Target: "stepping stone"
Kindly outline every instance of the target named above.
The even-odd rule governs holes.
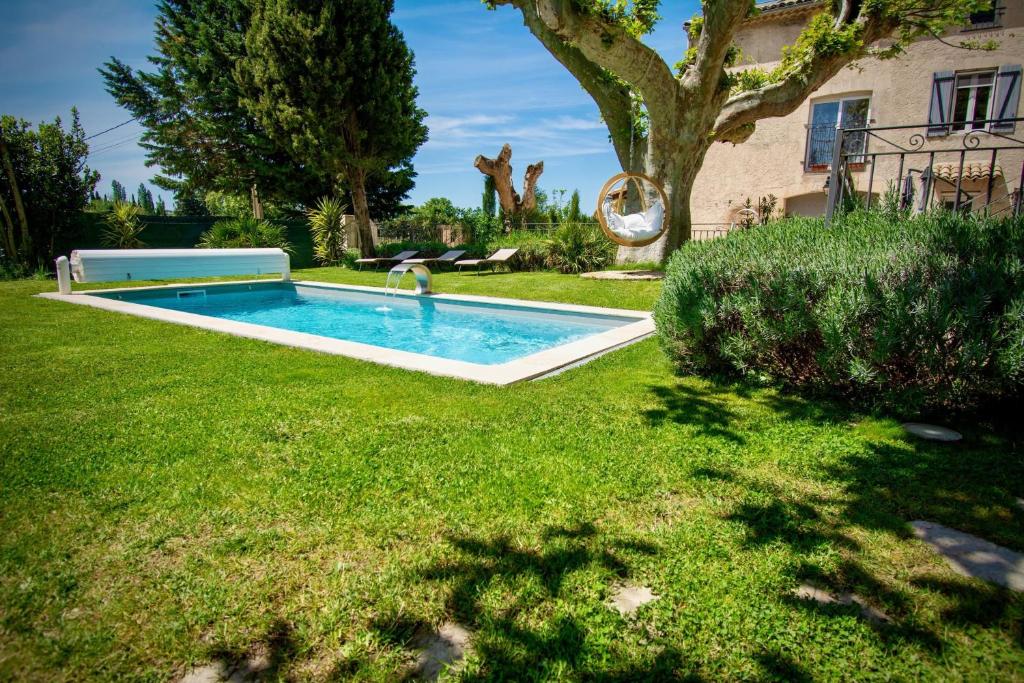
[[[257,656],[251,658],[235,668],[222,661],[217,661],[189,670],[177,683],[251,683],[259,679],[260,675],[270,667],[270,661],[264,656]]]
[[[658,597],[647,587],[628,584],[624,584],[617,587],[612,594],[609,606],[619,612],[621,615],[626,616],[633,614],[643,605],[658,599]]]
[[[920,423],[904,423],[902,426],[907,432],[918,437],[928,440],[944,442],[954,442],[959,441],[963,438],[961,434],[953,430],[939,426]]]
[[[426,680],[436,680],[444,669],[451,668],[462,660],[469,649],[471,635],[469,631],[457,623],[449,622],[442,625],[437,632],[420,637],[416,644],[421,650],[416,664],[415,675],[419,678]]]
[[[795,596],[801,599],[814,601],[820,604],[836,604],[846,606],[856,604],[859,608],[861,617],[874,623],[890,623],[891,619],[887,614],[871,605],[862,597],[853,593],[842,593],[837,596],[808,584],[803,584],[794,591]]]
[[[214,663],[192,668],[179,680],[179,683],[221,683],[226,680],[229,673],[228,667],[222,662],[214,662]]]
[[[915,536],[923,541],[944,558],[953,570],[964,576],[986,580],[1016,591],[1024,591],[1024,555],[969,534],[931,522],[918,520],[911,522]]]

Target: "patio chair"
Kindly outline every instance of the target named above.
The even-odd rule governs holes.
[[[467,252],[464,250],[450,250],[439,257],[433,258],[423,258],[407,259],[402,262],[404,263],[429,265],[433,264],[439,267],[446,265],[453,266],[459,258]]]
[[[499,264],[504,264],[511,269],[508,265],[511,258],[518,252],[518,248],[508,248],[506,249],[500,249],[489,257],[484,259],[470,259],[457,261],[455,265],[461,273],[463,267],[468,267],[476,266],[478,275],[484,265],[490,265],[493,272]]]
[[[376,270],[379,265],[387,263],[392,264],[396,264],[413,257],[419,252],[416,250],[410,250],[401,252],[392,257],[362,258],[356,259],[355,263],[358,265],[358,269],[361,270],[363,265],[372,264]]]

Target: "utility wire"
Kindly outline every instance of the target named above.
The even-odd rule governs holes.
[[[133,118],[102,131],[84,138],[84,140],[89,140],[105,134],[117,129],[130,123],[137,120],[139,117],[133,117]]]

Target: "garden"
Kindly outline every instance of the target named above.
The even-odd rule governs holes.
[[[169,2],[160,4],[151,73],[112,57],[101,70],[107,90],[143,127],[158,197],[144,182],[132,193],[114,179],[102,194],[79,116],[35,125],[8,115],[0,123],[0,680],[469,680],[1024,680],[1024,435],[1019,416],[1024,385],[1024,217],[910,208],[892,191],[868,209],[850,199],[831,219],[776,215],[774,196],[721,238],[693,240],[688,187],[712,139],[742,142],[758,120],[811,94],[800,89],[864,55],[884,10],[893,50],[959,20],[978,3],[948,0],[917,23],[898,23],[892,2],[838,7],[810,22],[776,71],[734,75],[731,36],[753,11],[748,3],[713,3],[688,28],[694,46],[675,68],[634,70],[635,50],[657,20],[656,3],[556,3],[570,20],[554,34],[533,3],[512,3],[530,30],[596,99],[625,179],[647,179],[660,212],[655,236],[626,242],[608,227],[613,199],[648,210],[645,191],[603,195],[597,213],[581,208],[580,193],[539,187],[543,161],[527,166],[520,194],[511,186],[510,147],[472,164],[483,173],[479,206],[461,207],[443,196],[412,203],[413,158],[428,136],[409,51],[386,2],[269,0]],[[548,303],[547,319],[576,306],[602,307],[606,319],[634,312],[657,331],[560,364],[550,374],[498,386],[69,303],[71,296],[168,284],[138,277],[116,282],[75,282],[75,294],[55,294],[53,259],[74,249],[180,249],[192,260],[201,249],[284,249],[286,273],[185,278],[166,291],[193,294],[204,306],[208,291],[313,285],[386,298],[389,272],[359,262],[411,251],[430,258],[454,249],[473,259],[515,248],[508,266],[478,275],[432,264],[435,296],[392,292],[427,310],[414,320],[423,336],[444,300],[481,301],[495,318],[509,299]],[[944,527],[996,545],[949,560],[927,534]],[[709,110],[687,119],[672,150],[654,132],[699,98]],[[653,271],[649,279],[594,279],[580,275],[623,268]],[[625,250],[660,245],[653,262],[630,263]],[[676,183],[642,172],[660,164]],[[664,78],[680,90],[666,102]]]

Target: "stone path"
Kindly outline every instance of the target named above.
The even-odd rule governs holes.
[[[658,280],[663,279],[664,275],[663,271],[645,270],[614,270],[610,271],[600,271],[584,273],[580,276],[587,279],[608,280]]]
[[[421,651],[417,660],[415,675],[419,678],[425,680],[436,680],[442,671],[455,666],[462,661],[470,646],[471,633],[462,626],[453,622],[449,622],[442,625],[437,632],[428,634],[417,639],[416,645]]]
[[[872,606],[862,597],[853,593],[843,593],[835,595],[808,584],[801,584],[794,593],[800,599],[813,601],[823,605],[834,604],[847,606],[855,604],[860,608],[860,616],[874,623],[891,623],[890,617],[882,611]]]
[[[954,570],[962,575],[986,580],[1003,586],[1015,591],[1024,591],[1024,555],[1000,546],[975,536],[928,521],[918,520],[911,522],[915,535],[945,559]]]
[[[658,599],[658,597],[647,587],[628,584],[624,584],[617,587],[612,593],[609,606],[619,612],[621,615],[626,616],[633,614],[643,605]]]

